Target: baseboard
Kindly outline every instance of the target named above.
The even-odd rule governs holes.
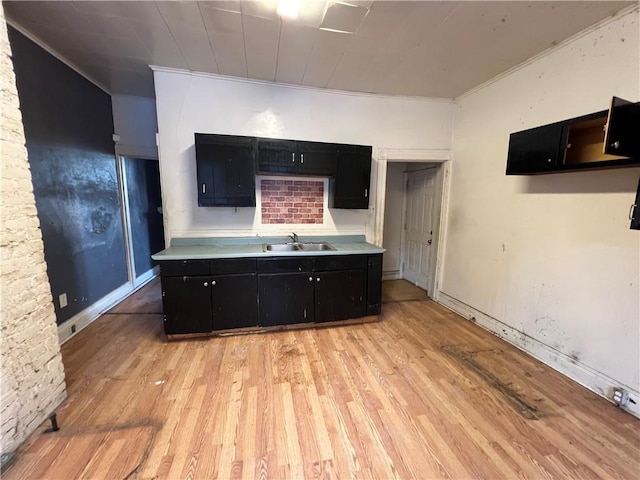
[[[575,359],[517,330],[445,293],[440,290],[437,302],[452,311],[473,322],[523,351],[595,393],[613,403],[612,399],[614,387],[622,388],[628,392],[631,400],[636,403],[629,401],[626,406],[621,408],[640,419],[640,393],[631,387],[627,386]]]
[[[398,271],[390,271],[386,272],[383,272],[382,279],[383,280],[397,280],[401,279],[400,272]]]
[[[112,292],[58,326],[58,335],[60,344],[63,344],[82,330],[94,321],[101,315],[136,291],[141,288],[158,275],[159,271],[159,267],[155,267],[137,278],[138,283],[135,289],[131,283],[127,283]]]

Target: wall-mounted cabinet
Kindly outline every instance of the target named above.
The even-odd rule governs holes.
[[[335,179],[331,184],[331,193],[329,206],[333,208],[352,209],[367,209],[369,206],[369,197],[371,162],[372,148],[369,146],[354,146],[341,145],[338,149],[338,157],[337,170]]]
[[[222,135],[195,133],[195,142],[199,206],[229,206],[238,207],[255,206],[255,174],[330,177],[329,207],[339,209],[367,209],[369,205],[370,178],[372,155],[372,146],[366,146]]]
[[[633,103],[614,97],[609,110],[591,114],[511,134],[510,139],[506,171],[507,175],[525,175],[611,168],[640,165],[640,103]]]
[[[198,206],[221,206],[240,207],[255,206],[255,138],[221,135],[195,134],[196,165],[198,190]]]

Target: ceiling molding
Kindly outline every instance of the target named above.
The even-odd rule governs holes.
[[[640,12],[640,2],[637,3],[622,10],[581,31],[551,47],[535,55],[523,62],[513,67],[482,83],[453,99],[456,104],[462,100],[512,74],[563,48],[601,28],[620,19],[625,16]]]
[[[112,95],[111,91],[91,76],[76,66],[62,55],[57,52],[21,26],[9,18],[5,18],[5,22],[30,40],[58,60],[109,95]]]
[[[182,69],[152,65],[148,66],[155,72],[159,72],[179,74],[216,79],[241,83],[250,84],[282,87],[290,89],[324,93],[329,93],[355,97],[367,97],[410,100],[427,102],[454,103],[454,99],[448,98],[411,96],[391,95],[361,92],[348,91],[309,86],[288,84],[268,81],[229,76],[204,72],[193,71]]]

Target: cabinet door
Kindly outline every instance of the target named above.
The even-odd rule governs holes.
[[[555,170],[562,165],[563,161],[562,157],[564,150],[561,145],[564,132],[562,124],[552,124],[511,134],[510,137],[506,173],[508,175],[527,174],[547,172]]]
[[[382,254],[378,254],[369,256],[368,261],[367,290],[367,315],[377,315],[381,313],[382,281],[382,269],[383,261]]]
[[[311,273],[284,273],[282,274],[269,274],[259,275],[258,280],[259,304],[259,326],[271,326],[310,322],[314,322],[314,278]]]
[[[640,159],[640,103],[632,103],[617,97],[613,97],[609,112],[604,143],[604,153],[615,155],[624,156],[636,159]]]
[[[365,313],[366,271],[360,268],[359,270],[328,271],[315,274],[315,322],[325,322],[362,317]]]
[[[197,175],[198,181],[198,200],[199,206],[255,206],[255,194],[253,149],[252,145],[210,144],[196,144]]]
[[[631,219],[630,228],[633,229],[640,230],[640,180],[639,178],[638,188],[634,203],[631,207],[630,212],[630,221]]]
[[[371,147],[357,146],[340,146],[338,153],[338,162],[336,172],[335,185],[335,189],[332,201],[332,208],[353,209],[367,209],[369,205],[369,189],[371,165]]]
[[[333,176],[335,175],[338,153],[338,147],[334,144],[311,142],[298,142],[299,168],[299,174],[304,175]]]
[[[214,275],[211,282],[212,300],[213,330],[221,330],[257,326],[258,322],[257,283],[256,274],[241,274],[237,275]]]
[[[180,277],[161,277],[165,334],[207,333],[212,331],[211,286],[211,278],[204,276],[184,276]]]
[[[297,144],[295,141],[281,140],[271,140],[259,139],[257,150],[257,164],[259,173],[294,174],[298,173]]]

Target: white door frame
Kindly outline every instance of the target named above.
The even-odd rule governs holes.
[[[440,189],[440,206],[438,235],[434,238],[435,256],[435,267],[431,273],[432,277],[430,283],[433,287],[431,298],[437,301],[439,297],[445,251],[447,228],[447,223],[451,174],[451,150],[390,149],[378,148],[376,187],[376,193],[374,214],[373,243],[379,246],[383,244],[384,220],[384,212],[386,196],[386,186],[387,162],[421,163],[426,162],[442,164],[439,170],[440,179],[436,179],[440,184],[435,187]]]

